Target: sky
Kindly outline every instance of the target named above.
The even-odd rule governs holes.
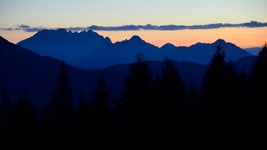
[[[40,30],[45,29],[50,29],[65,28],[72,31],[78,31],[91,29],[104,37],[108,36],[113,42],[120,41],[131,38],[132,35],[137,35],[146,41],[152,44],[160,47],[167,43],[171,43],[177,46],[189,46],[198,42],[211,43],[220,38],[233,43],[243,48],[254,47],[261,47],[267,40],[267,0],[163,0],[136,0],[132,1],[128,0],[0,0],[0,35],[15,44],[20,41],[30,37]]]

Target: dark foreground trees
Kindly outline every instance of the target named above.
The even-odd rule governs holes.
[[[226,62],[225,59],[225,52],[222,46],[218,45],[216,50],[212,58],[204,76],[201,91],[201,96],[203,119],[203,131],[204,139],[203,143],[207,143],[212,142],[218,144],[230,145],[235,143],[235,139],[237,138],[240,125],[238,121],[240,116],[238,115],[243,102],[241,101],[243,91],[241,91],[241,84],[238,72],[234,65],[232,61]]]
[[[116,105],[110,105],[113,100],[104,73],[100,71],[96,78],[96,83],[91,91],[81,92],[79,99],[75,105],[67,69],[67,65],[63,63],[60,67],[56,86],[50,103],[37,113],[35,106],[28,98],[26,93],[17,99],[11,101],[8,85],[4,86],[0,93],[0,147],[9,146],[19,144],[21,148],[25,148],[52,149],[72,148],[79,149],[102,149],[106,148],[123,149],[176,149],[197,147],[213,145],[226,146],[255,142],[260,143],[263,139],[259,137],[266,125],[265,121],[266,115],[265,93],[267,82],[267,52],[265,44],[252,67],[251,72],[238,71],[235,67],[233,62],[225,60],[225,53],[223,47],[219,44],[213,55],[203,78],[202,86],[198,88],[193,82],[189,85],[185,84],[180,74],[175,61],[167,58],[162,62],[161,71],[154,75],[149,63],[142,54],[137,54],[134,62],[129,64],[128,73],[123,81],[125,87],[120,98],[116,100]]]
[[[161,72],[152,83],[152,88],[150,92],[151,94],[150,101],[150,105],[149,109],[150,115],[149,117],[151,121],[150,123],[153,130],[150,134],[154,136],[149,137],[155,141],[151,143],[151,146],[154,146],[154,148],[161,147],[163,150],[164,148],[171,149],[175,149],[179,148],[184,139],[182,137],[184,133],[183,129],[184,113],[184,104],[187,92],[186,86],[181,77],[178,69],[174,61],[170,59],[166,58],[162,64]]]
[[[267,47],[266,42],[262,47],[262,49],[258,54],[257,60],[253,63],[251,73],[249,77],[249,90],[248,99],[246,99],[246,106],[248,109],[246,114],[247,118],[250,122],[248,124],[250,129],[248,133],[249,137],[256,137],[254,138],[248,138],[251,140],[257,143],[262,143],[263,138],[258,138],[265,134],[263,131],[267,125],[265,120],[267,112],[266,109],[266,96],[267,74]]]

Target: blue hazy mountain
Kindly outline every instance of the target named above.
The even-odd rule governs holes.
[[[13,100],[17,99],[19,95],[25,92],[28,94],[30,100],[33,100],[38,106],[42,106],[47,103],[51,100],[52,93],[55,89],[57,77],[59,71],[59,67],[62,62],[52,57],[48,56],[41,56],[36,53],[17,45],[15,45],[0,37],[0,69],[1,67],[0,76],[0,83],[1,89],[5,83],[7,85],[11,94]],[[93,80],[90,80],[96,73],[92,71],[88,71],[76,68],[71,66],[67,66],[67,68],[70,80],[73,87],[73,91],[76,96],[81,90],[82,87],[84,91],[88,91],[93,83]]]
[[[247,56],[251,56],[251,54],[245,51],[239,47],[231,43],[225,41],[221,39],[219,39],[213,43],[197,43],[188,47],[177,47],[171,52],[166,53],[163,51],[160,52],[165,54],[169,56],[172,59],[182,61],[187,61],[196,62],[202,64],[208,64],[213,54],[216,49],[216,46],[221,45],[225,51],[226,55],[226,61],[233,60],[231,61],[235,61],[239,59]]]
[[[18,42],[17,44],[35,52],[43,56],[50,56],[60,60],[65,59],[67,63],[76,67],[87,69],[96,69],[123,63],[128,63],[134,59],[137,53],[143,53],[149,61],[161,61],[167,57],[180,62],[183,61],[195,62],[206,65],[208,64],[218,44],[221,44],[226,52],[226,60],[230,60],[235,61],[241,58],[252,55],[252,54],[231,43],[225,41],[221,39],[219,39],[213,43],[197,43],[188,47],[182,46],[175,46],[170,43],[168,43],[160,47],[155,46],[141,39],[139,36],[135,35],[128,39],[114,43],[111,42],[110,38],[102,36],[91,30],[79,32],[71,32],[64,29],[60,29],[56,30],[43,30],[38,32],[30,38]]]
[[[30,98],[37,106],[39,108],[50,102],[54,90],[56,85],[59,68],[62,62],[62,61],[49,56],[42,56],[32,51],[10,42],[0,36],[0,87],[2,88],[4,84],[7,84],[13,100],[16,100],[22,93],[26,92]],[[100,69],[89,70],[77,68],[69,65],[67,65],[68,76],[71,84],[75,101],[77,102],[80,92],[85,93],[85,96],[89,98],[91,89],[94,85],[96,77],[99,71],[103,70],[105,74],[108,87],[112,89],[112,96],[116,97],[119,96],[123,88],[123,81],[128,72],[128,64],[118,64]],[[206,65],[202,65],[194,62],[176,62],[177,68],[178,68],[182,78],[187,84],[193,81],[196,85],[200,86],[202,78],[206,69]],[[149,61],[149,63],[154,75],[160,72],[162,63],[161,61]],[[125,42],[121,42],[115,44],[125,44]],[[133,58],[130,62],[134,62]],[[133,41],[129,40],[130,44]]]
[[[252,55],[256,55],[257,57],[258,53],[263,49],[260,47],[253,47],[249,48],[245,48],[244,50],[252,54]]]
[[[100,45],[106,45],[111,44],[111,42],[109,38],[105,38],[90,30],[81,32],[80,33],[74,32],[75,33],[69,32],[68,32],[64,29],[59,29],[57,30],[43,30],[38,32],[33,36],[28,39],[22,41],[18,43],[18,44],[43,56],[50,56],[61,60],[64,58],[67,62],[68,63],[72,65],[77,66],[85,59],[95,50],[97,50]]]
[[[248,73],[250,73],[250,72],[252,68],[252,63],[256,61],[257,60],[257,56],[253,56],[255,55],[251,56],[244,57],[234,62],[237,69],[239,69],[239,71],[243,70]]]
[[[5,84],[7,84],[13,100],[16,100],[20,94],[26,92],[31,100],[35,102],[39,108],[51,100],[52,93],[55,89],[57,77],[61,60],[59,60],[49,56],[42,56],[32,51],[10,42],[0,36],[0,88]],[[104,71],[106,78],[108,87],[110,87],[112,91],[111,95],[115,97],[119,96],[123,88],[123,81],[128,72],[128,63],[124,63],[113,65],[100,69],[87,70],[67,65],[68,74],[73,91],[74,99],[77,103],[80,92],[84,92],[86,97],[89,97],[91,89],[94,85],[97,74],[100,70]],[[181,77],[188,86],[192,82],[200,87],[207,65],[205,65],[194,62],[183,61],[179,62],[177,60],[176,65],[181,75]],[[118,42],[112,45],[119,47],[122,45],[127,46],[130,50],[134,51],[134,49],[130,49],[133,44],[139,43],[139,47],[147,46],[147,50],[155,51],[159,50],[155,46],[148,44],[135,35],[134,37],[129,40]],[[250,71],[252,63],[256,60],[256,56],[246,56],[248,57],[243,57],[234,62],[239,70],[243,69],[248,72]],[[154,75],[155,75],[161,72],[162,61],[149,61],[149,63]],[[169,47],[170,52],[175,52],[176,47],[170,44],[168,44],[160,48]],[[103,38],[107,43],[111,44],[107,39]],[[118,51],[123,52],[123,49],[118,49]],[[132,62],[135,60],[133,59],[127,61]],[[64,32],[62,34],[70,34]],[[96,56],[95,60],[97,60]]]

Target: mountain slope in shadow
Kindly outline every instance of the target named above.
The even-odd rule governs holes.
[[[166,44],[160,48],[145,41],[135,34],[129,39],[114,43],[111,42],[110,38],[102,36],[91,30],[79,32],[71,32],[64,29],[59,29],[57,30],[43,30],[38,32],[30,38],[18,42],[17,44],[35,52],[43,56],[50,56],[60,60],[64,57],[70,65],[86,69],[97,69],[121,63],[128,63],[135,59],[135,55],[138,53],[142,53],[151,61],[162,61],[166,56],[179,62],[183,61],[196,62],[202,64],[207,65],[214,52],[220,43],[226,52],[226,60],[230,60],[234,61],[243,57],[249,56],[253,55],[235,45],[226,41],[219,39],[212,43],[197,43],[189,47],[177,47],[169,43]]]
[[[55,89],[60,65],[63,62],[49,56],[42,56],[32,51],[11,43],[0,36],[0,88],[6,83],[10,91],[12,100],[17,100],[22,93],[26,92],[31,100],[40,108],[49,103],[52,97],[52,93]],[[115,99],[119,97],[124,87],[123,81],[128,72],[128,63],[123,64],[118,64],[99,69],[87,70],[67,65],[68,76],[72,87],[75,103],[77,103],[81,92],[85,93],[85,95],[89,100],[91,90],[95,83],[96,77],[100,70],[104,71],[108,87],[112,90],[112,95]],[[177,68],[186,84],[195,83],[199,88],[207,66],[193,62],[181,61],[183,62],[176,62]],[[149,61],[150,67],[153,71],[153,75],[159,74],[161,70],[162,61]],[[239,66],[239,69],[243,67],[248,70],[250,69],[250,65],[254,59],[247,57],[249,59],[244,58],[237,62],[241,64],[248,64]],[[133,58],[129,63],[134,61]]]

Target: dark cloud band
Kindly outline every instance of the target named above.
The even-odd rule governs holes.
[[[263,22],[252,21],[248,22],[236,24],[226,23],[219,23],[200,25],[159,25],[161,26],[148,24],[146,25],[132,25],[112,26],[102,26],[94,25],[87,27],[73,27],[66,28],[64,29],[72,31],[76,31],[89,30],[87,29],[98,31],[126,31],[145,30],[184,30],[189,29],[187,30],[206,29],[215,29],[219,28],[238,27],[252,28],[265,27],[267,26],[267,22]],[[26,32],[36,32],[45,29],[59,29],[57,28],[37,27],[30,27],[29,25],[21,24],[13,28],[12,27],[6,28],[0,28],[0,30],[9,31],[18,30],[22,30]]]
[[[251,21],[251,22],[242,23],[238,24],[222,23],[209,24],[203,25],[188,25],[190,26],[184,25],[164,25],[160,26],[148,24],[146,25],[128,25],[111,27],[107,26],[98,26],[94,25],[87,28],[93,30],[114,31],[119,31],[138,30],[182,30],[189,29],[187,30],[200,29],[214,29],[218,28],[237,27],[245,27],[250,28],[265,27],[267,26],[267,22],[263,23],[255,21]]]

